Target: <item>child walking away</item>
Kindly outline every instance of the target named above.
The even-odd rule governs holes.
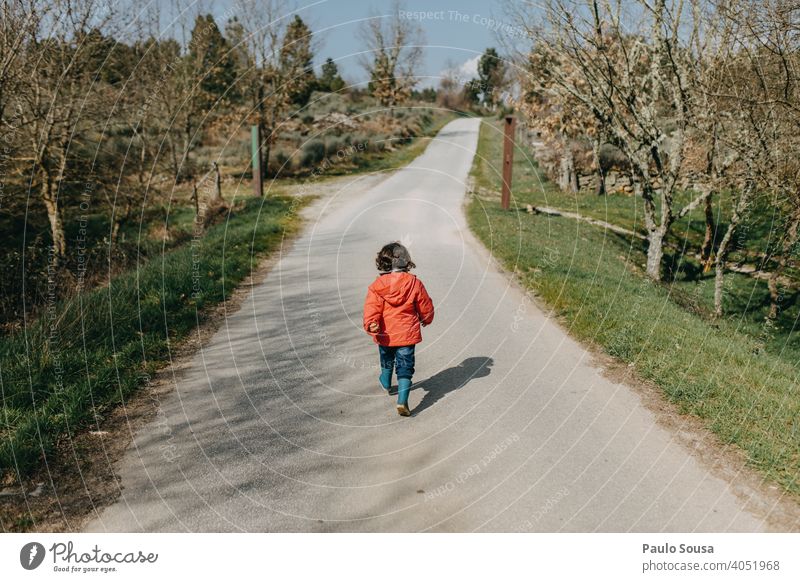
[[[397,241],[383,246],[376,258],[376,266],[380,274],[368,289],[364,307],[364,328],[378,344],[381,370],[379,381],[388,394],[391,385],[392,373],[395,368],[398,381],[397,411],[402,416],[410,416],[408,400],[415,363],[415,345],[422,341],[420,326],[426,326],[434,320],[434,306],[421,280],[408,272],[415,267],[406,248]]]

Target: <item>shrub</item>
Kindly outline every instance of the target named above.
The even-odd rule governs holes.
[[[311,140],[304,145],[302,149],[302,153],[300,157],[300,165],[307,168],[320,162],[324,159],[326,150],[324,142],[320,140]]]
[[[278,150],[269,162],[269,167],[270,173],[274,175],[287,173],[290,169],[290,165],[287,164],[289,157],[287,153],[283,150]]]
[[[345,146],[345,140],[338,138],[331,138],[326,141],[325,147],[326,155],[329,157],[335,157],[339,151],[341,151]]]
[[[364,148],[359,150],[362,152],[366,152],[371,151],[372,145],[372,140],[368,135],[360,133],[352,134],[351,142],[350,142],[353,146],[357,146],[360,144],[365,144]]]

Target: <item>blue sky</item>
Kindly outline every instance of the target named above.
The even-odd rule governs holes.
[[[507,23],[501,0],[406,0],[403,7],[410,12],[436,12],[431,20],[418,20],[425,34],[424,66],[419,73],[424,76],[438,77],[449,61],[463,68],[462,75],[473,71],[479,55],[489,46],[499,46],[492,28]],[[365,76],[354,53],[364,50],[357,34],[360,20],[376,15],[388,15],[392,13],[392,0],[300,0],[295,3],[286,2],[287,13],[296,7],[300,15],[311,27],[317,37],[318,49],[315,61],[317,68],[328,56],[336,60],[342,75],[349,81],[362,82]],[[202,11],[212,11],[221,27],[225,26],[222,20],[231,5],[231,1],[215,1],[203,7],[199,2],[196,8]],[[420,79],[420,86],[438,86],[438,79]]]
[[[434,12],[432,20],[422,19],[418,21],[424,31],[425,43],[423,75],[438,76],[449,60],[459,65],[473,59],[489,46],[496,46],[497,42],[488,19],[503,20],[500,3],[475,0],[418,0],[404,2],[407,12]],[[357,35],[358,24],[351,21],[365,18],[374,15],[391,15],[392,4],[390,0],[357,1],[353,0],[326,0],[304,11],[300,15],[307,14],[314,30],[323,30],[320,34],[323,43],[320,53],[320,61],[329,56],[336,59],[345,75],[355,80],[363,80],[363,74],[355,57],[346,56],[363,49]],[[424,84],[439,84],[431,80]]]

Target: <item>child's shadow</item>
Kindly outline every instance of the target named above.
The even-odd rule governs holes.
[[[491,366],[495,363],[491,357],[471,357],[466,359],[458,365],[442,371],[427,379],[412,385],[412,389],[422,389],[426,391],[421,401],[412,411],[416,415],[424,411],[450,392],[462,387],[472,379],[486,377],[491,373]]]

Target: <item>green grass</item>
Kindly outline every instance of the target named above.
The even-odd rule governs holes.
[[[533,159],[531,152],[517,150],[515,154],[513,173],[514,190],[525,194],[516,201],[522,205],[546,206],[579,213],[585,216],[609,222],[645,235],[642,199],[630,195],[617,194],[599,196],[584,192],[579,194],[564,192],[542,175]],[[734,239],[730,260],[734,262],[746,259],[753,264],[755,255],[761,256],[776,244],[775,231],[780,226],[775,223],[774,209],[761,198],[757,197],[739,229],[739,236]],[[667,240],[672,245],[682,246],[688,243],[693,251],[699,250],[705,234],[704,210],[702,205],[674,223]],[[721,240],[727,226],[726,220],[735,202],[732,193],[724,192],[713,199],[717,244]],[[675,209],[681,208],[696,197],[696,192],[678,191],[675,196]],[[499,136],[492,136],[493,141],[499,140]],[[660,207],[658,199],[655,206]],[[747,236],[741,236],[746,230]]]
[[[769,295],[766,280],[729,272],[726,276],[723,305],[726,314],[738,331],[761,341],[764,349],[795,362],[800,361],[800,334],[794,333],[800,314],[800,304],[797,290],[786,290],[782,309],[774,327],[765,327],[764,322],[769,309]],[[513,174],[515,201],[522,209],[527,204],[561,209],[608,222],[644,234],[641,199],[630,195],[615,194],[600,196],[587,193],[566,193],[545,178],[538,168],[530,152],[518,150],[515,154]],[[710,320],[713,313],[714,273],[702,273],[702,267],[694,256],[701,248],[705,231],[704,213],[701,206],[675,222],[666,240],[671,246],[665,249],[664,274],[670,286],[673,299]],[[771,209],[756,200],[746,219],[741,225],[732,245],[731,262],[745,261],[754,264],[753,253],[762,254],[775,242],[777,229]],[[608,240],[616,242],[631,262],[643,267],[646,259],[646,242],[608,233]],[[728,225],[723,219],[730,211],[732,201],[730,192],[715,198],[716,241],[720,241]],[[494,124],[486,127],[482,142],[486,144],[486,151],[501,147],[500,128]],[[491,168],[484,178],[486,188],[497,189],[501,178]],[[691,200],[695,194],[688,192],[678,192],[676,196],[677,208]],[[786,274],[797,277],[797,273],[789,269]]]
[[[289,198],[276,196],[260,199],[249,198],[234,207],[227,220],[211,228],[204,236],[142,264],[139,268],[113,278],[109,286],[82,293],[60,303],[19,333],[0,339],[0,387],[3,393],[0,414],[0,471],[5,477],[30,474],[49,456],[60,441],[97,422],[113,406],[124,401],[143,381],[146,376],[167,361],[169,345],[186,337],[205,316],[207,307],[223,301],[250,272],[254,260],[277,248],[283,236],[295,230],[299,221]]]
[[[648,282],[641,268],[644,258],[642,245],[592,225],[565,218],[500,210],[499,197],[488,193],[499,188],[503,141],[496,124],[483,124],[473,175],[478,190],[466,207],[470,227],[498,259],[562,318],[571,334],[634,366],[639,376],[653,382],[684,412],[696,415],[726,443],[734,443],[744,450],[751,464],[791,493],[800,494],[800,393],[797,363],[797,343],[790,328],[766,330],[763,323],[763,283],[741,276],[728,276],[727,304],[735,307],[728,318],[714,321],[706,317],[712,293],[710,280],[682,277],[678,269],[676,281],[663,285]],[[546,204],[589,214],[587,208],[606,221],[629,225],[637,200],[621,196],[566,195],[559,192],[518,151],[515,165],[514,193],[517,204]]]

